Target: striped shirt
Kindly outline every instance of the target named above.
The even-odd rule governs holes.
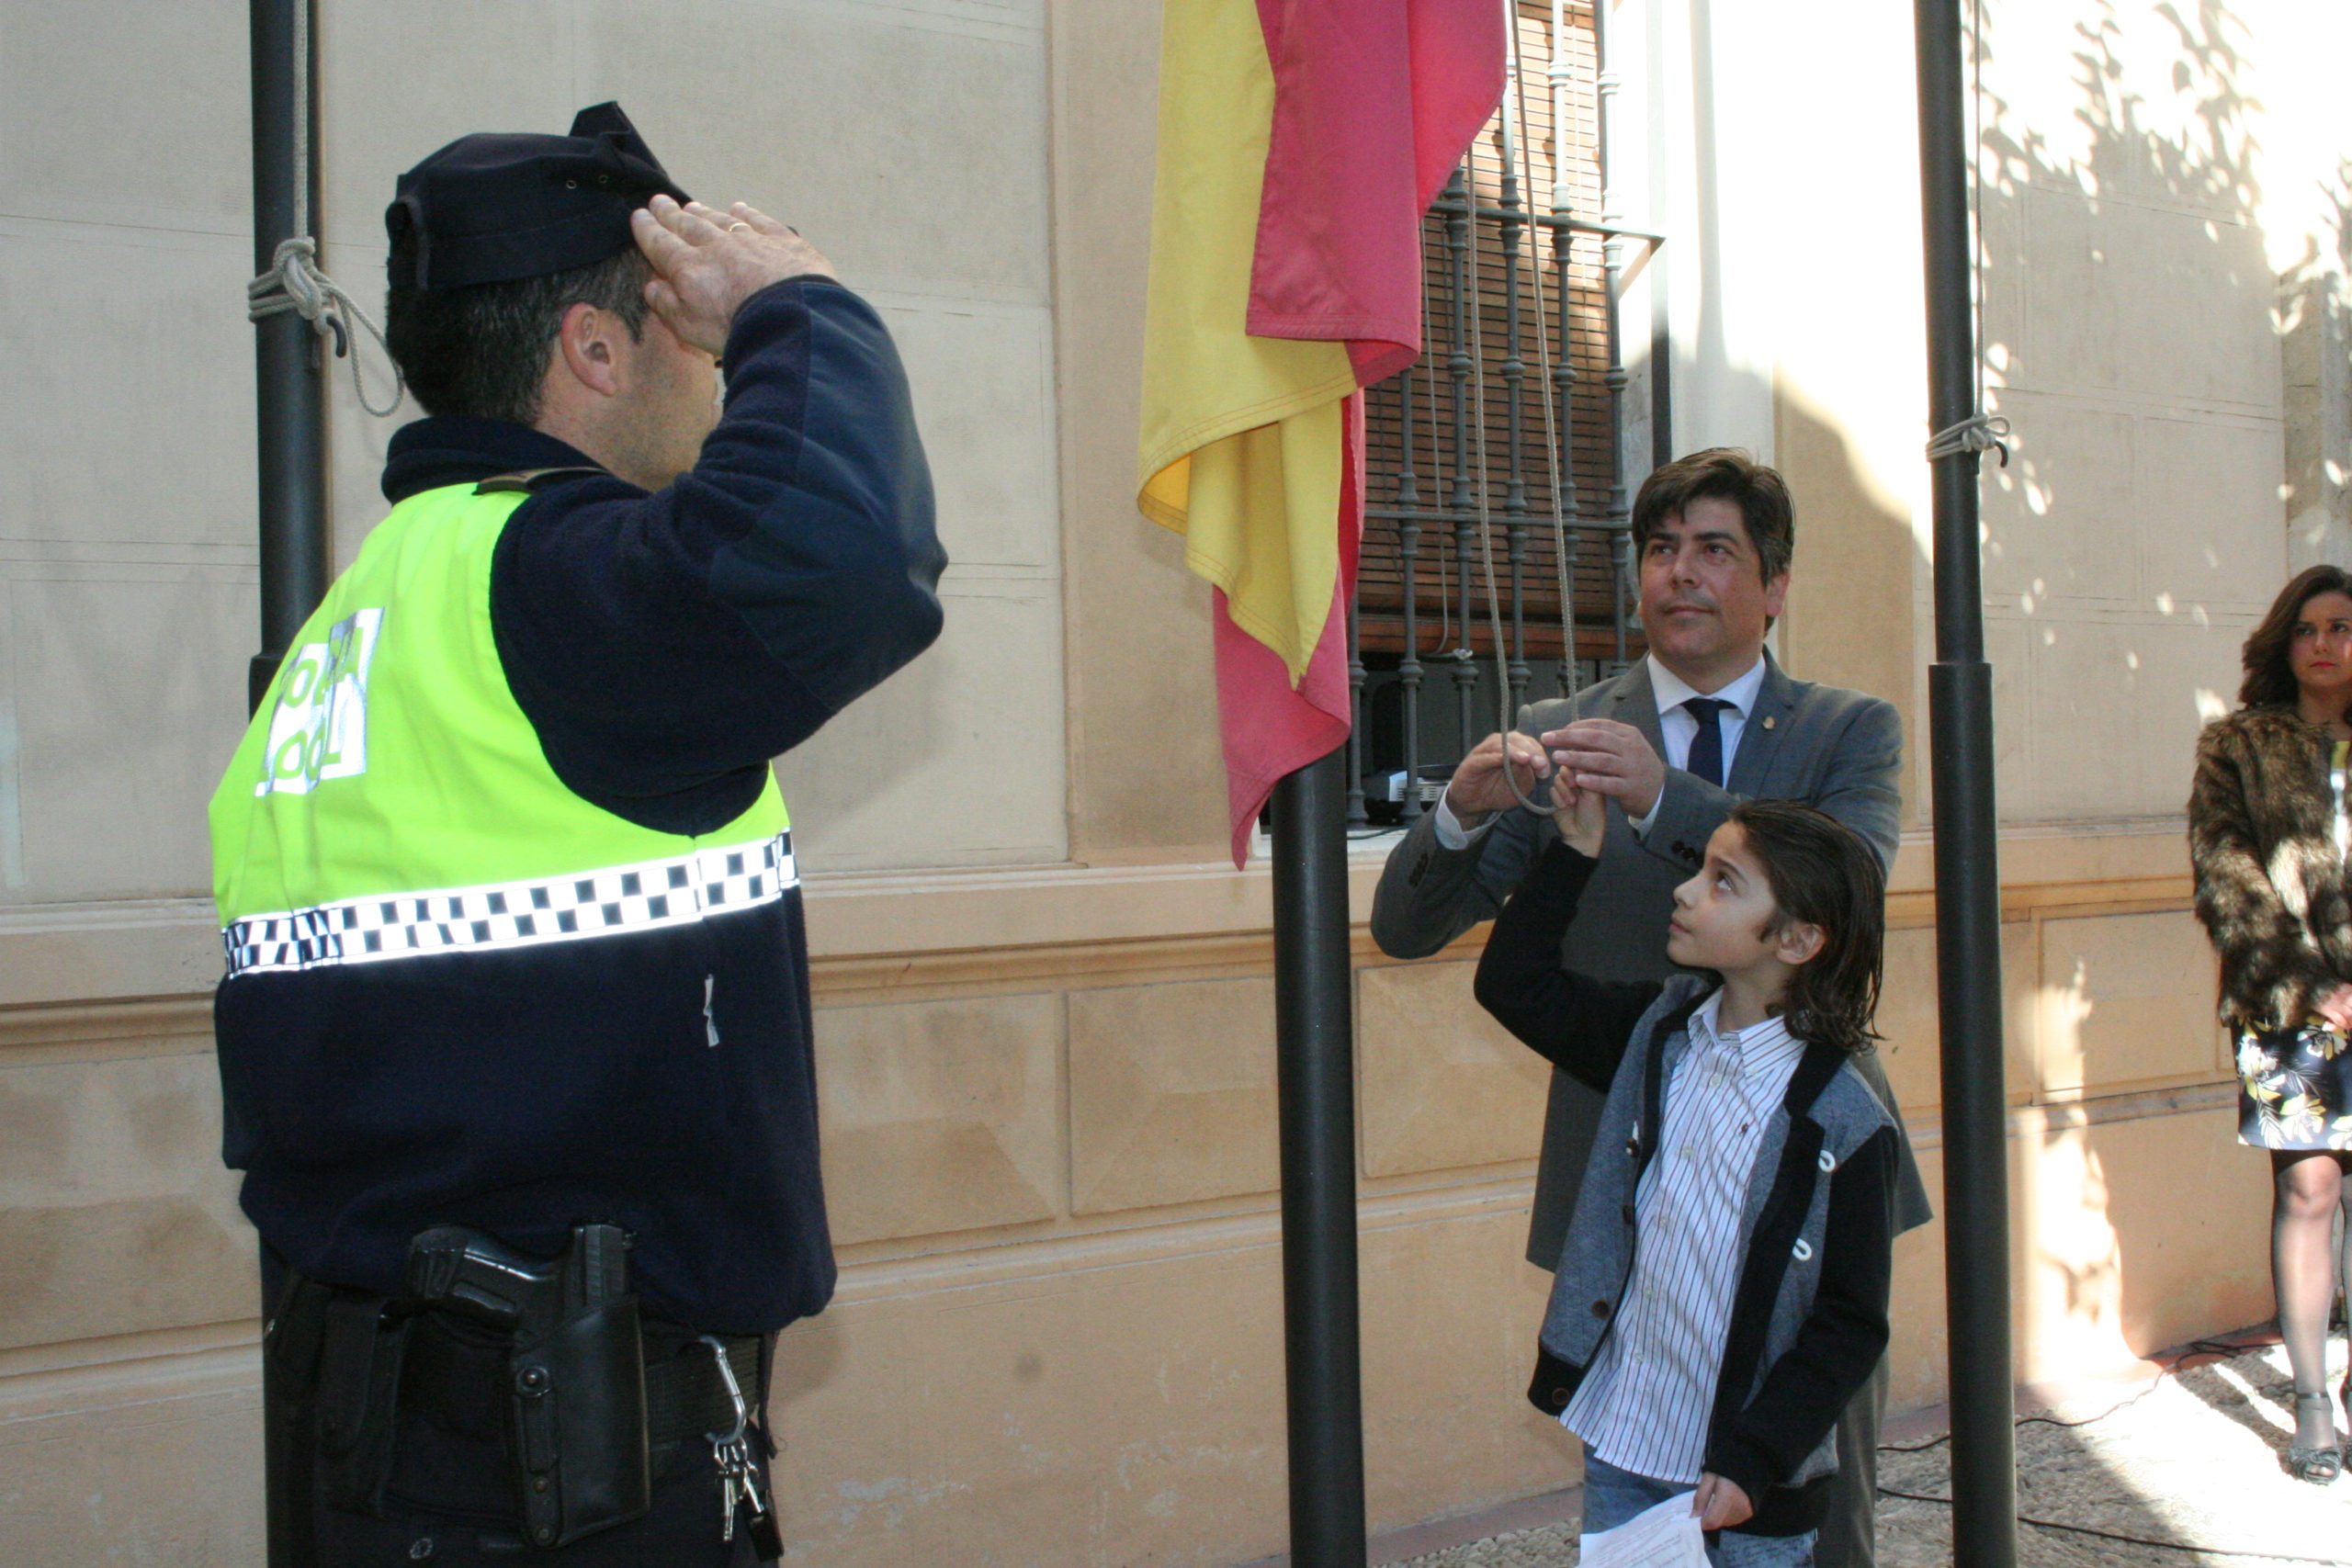
[[[1740,1233],[1748,1183],[1759,1143],[1805,1047],[1775,1018],[1736,1032],[1717,1030],[1720,989],[1692,1014],[1687,1050],[1667,1089],[1660,1145],[1637,1188],[1634,1261],[1627,1292],[1594,1362],[1560,1419],[1604,1462],[1656,1481],[1693,1485],[1701,1479],[1718,1372],[1744,1258]]]

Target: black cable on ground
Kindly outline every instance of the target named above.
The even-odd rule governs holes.
[[[2197,1545],[2153,1538],[2134,1536],[2018,1514],[2018,1522],[2044,1529],[2189,1553],[2319,1565],[2323,1568],[2352,1568],[2352,1559],[2303,1557],[2292,1554]],[[2262,1344],[2233,1345],[2220,1341],[2199,1340],[2190,1342],[2162,1367],[2148,1387],[2094,1416],[2072,1422],[2041,1415],[2018,1417],[2016,1426],[2043,1424],[2067,1430],[2086,1427],[2116,1415],[2154,1393],[2167,1376],[2176,1376],[2183,1364],[2199,1354],[2226,1359],[2267,1347]],[[1917,1445],[1880,1444],[1878,1451],[1911,1454],[1928,1451],[1951,1440],[1949,1432]],[[1876,1488],[1878,1495],[1951,1506],[1951,1498],[1896,1490],[1882,1485]]]
[[[2167,1376],[2176,1376],[2183,1363],[2197,1356],[2209,1354],[2226,1359],[2267,1347],[2261,1344],[2232,1345],[2220,1341],[2199,1340],[2190,1342],[2165,1364],[2146,1388],[2096,1415],[2072,1422],[2040,1414],[2018,1417],[2015,1426],[2046,1425],[2064,1429],[2073,1429],[2095,1424],[2133,1405],[2156,1391]],[[1911,1454],[1928,1451],[1951,1440],[1948,1432],[1917,1445],[1877,1444],[1878,1451]]]
[[[2272,1551],[2197,1545],[2154,1538],[2134,1536],[2019,1514],[2018,1522],[2041,1529],[2194,1554],[2319,1565],[2319,1568],[2347,1568],[2352,1559],[2307,1557]],[[1877,1489],[1879,1495],[1951,1506],[1951,1498],[1901,1491],[1882,1486]]]

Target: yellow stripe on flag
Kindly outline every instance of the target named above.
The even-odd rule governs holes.
[[[1185,535],[1187,567],[1225,591],[1233,623],[1283,658],[1294,685],[1306,671],[1331,607],[1339,567],[1338,513],[1342,479],[1341,401],[1357,385],[1345,344],[1256,338],[1246,333],[1247,308],[1275,88],[1254,0],[1166,0],[1163,27],[1159,116],[1138,479],[1138,507],[1148,519]]]

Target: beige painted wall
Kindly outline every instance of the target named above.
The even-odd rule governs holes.
[[[1988,407],[2013,421],[2013,462],[1984,465],[1985,640],[1995,671],[2001,818],[2008,821],[2097,821],[2178,815],[2195,728],[2235,698],[2237,643],[2295,567],[2352,552],[2344,297],[2348,138],[2308,63],[2345,39],[2342,8],[2290,4],[2067,6],[1993,0],[1981,79],[1983,293]],[[1781,645],[1792,670],[1886,694],[1904,708],[1913,741],[1910,819],[1926,819],[1924,665],[1932,658],[1916,145],[1906,14],[1883,6],[1819,6],[1826,47],[1766,73],[1775,96],[1746,123],[1740,201],[1765,201],[1781,221],[1742,253],[1737,224],[1725,228],[1726,269],[1773,278],[1774,443],[1800,504],[1799,563]],[[1837,91],[1779,90],[1835,76]]]
[[[376,216],[390,174],[497,103],[534,126],[617,94],[688,184],[792,213],[872,292],[906,344],[954,552],[948,642],[786,765],[808,857],[827,1162],[843,1264],[835,1307],[790,1333],[775,1410],[797,1561],[1225,1565],[1281,1546],[1283,1481],[1267,875],[1225,868],[1204,590],[1130,502],[1158,11],[1151,0],[694,0],[661,10],[566,0],[387,11],[325,0],[332,265],[372,286]],[[258,1560],[251,1242],[218,1161],[200,803],[232,738],[252,627],[242,9],[225,0],[109,0],[66,15],[0,0],[0,333],[23,369],[0,428],[0,1561],[215,1565]],[[2352,445],[2336,339],[2293,333],[2343,300],[2326,191],[2349,143],[2323,71],[2341,9],[2245,0],[2215,48],[2150,5],[1995,1],[1987,122],[2005,154],[1986,200],[1988,338],[2018,461],[1984,487],[2004,788],[2003,872],[2019,1376],[2093,1371],[2268,1313],[2260,1157],[2231,1145],[2231,1089],[2175,817],[2198,689],[2228,690],[2239,630],[2297,552],[2349,555],[2328,455]],[[1894,697],[1912,728],[1914,807],[1924,793],[1925,525],[1909,36],[1899,7],[1827,0],[1797,29],[1725,6],[1621,0],[1628,219],[1670,224],[1682,443],[1739,441],[1785,466],[1801,506],[1799,578],[1780,645],[1793,671]],[[1384,961],[1356,934],[1368,1472],[1376,1527],[1564,1485],[1575,1448],[1521,1398],[1544,1277],[1519,1260],[1543,1080],[1468,1002],[1475,940],[1415,966]],[[1921,830],[1897,863],[1883,1049],[1932,1184],[1939,1179],[1928,841]],[[1937,1398],[1944,1366],[1939,1229],[1898,1248],[1896,1400]],[[344,551],[365,529],[383,434],[336,389]],[[2282,276],[2326,308],[2271,328]],[[2123,73],[2086,93],[2076,54],[2106,49]],[[128,409],[149,446],[128,466],[107,437]],[[1378,863],[1354,863],[1358,920]]]
[[[826,1157],[843,1273],[834,1307],[787,1333],[774,1416],[789,1446],[782,1485],[792,1537],[809,1562],[1229,1564],[1280,1547],[1283,1506],[1268,882],[1264,873],[1170,867],[820,880],[810,890]],[[23,976],[75,972],[104,933],[18,924],[0,940],[0,1560],[228,1564],[246,1561],[255,1520],[250,1245],[216,1165],[217,1120],[202,995],[132,1006],[67,1005]],[[2211,960],[2186,913],[2186,866],[2170,834],[2016,836],[2004,846],[2020,1376],[2113,1370],[2153,1348],[2266,1315],[2260,1156],[2231,1146],[2231,1089],[2210,1013]],[[1368,1472],[1374,1525],[1395,1526],[1572,1482],[1574,1448],[1521,1397],[1545,1278],[1520,1259],[1544,1081],[1538,1063],[1475,1016],[1467,998],[1475,937],[1441,959],[1402,966],[1379,958],[1358,928],[1357,992]],[[1899,863],[1883,1047],[1932,1183],[1938,1179],[1931,930],[1924,842]],[[1894,1351],[1898,1404],[1936,1399],[1943,1367],[1938,1230],[1902,1242]],[[211,934],[187,919],[152,925],[135,983],[161,989],[202,968]],[[136,1490],[109,1491],[99,1459],[137,1434],[144,1468]],[[1361,921],[1375,865],[1353,873]]]
[[[2002,670],[2004,809],[2014,818],[2083,818],[2179,810],[2182,755],[2200,719],[2235,703],[2237,643],[2295,565],[2345,548],[2341,511],[2292,490],[2285,443],[2291,415],[2303,409],[2306,437],[2345,419],[2340,406],[2321,417],[2282,362],[2281,297],[2341,295],[2346,137],[2340,117],[2308,94],[2308,60],[2343,49],[2347,22],[2340,8],[2256,3],[2191,9],[2139,4],[2076,17],[2073,8],[2000,4],[1984,72],[1986,333],[1995,404],[2018,424],[2018,460],[1986,487],[1986,588],[1991,645]]]
[[[1096,0],[1052,6],[1054,241],[1059,382],[1069,683],[1070,856],[1082,863],[1215,860],[1227,840],[1222,788],[1186,788],[1181,781],[1221,777],[1210,647],[1210,590],[1184,570],[1179,537],[1140,517],[1135,505],[1144,299],[1148,276],[1160,7],[1157,0]]]
[[[739,194],[797,221],[879,307],[907,356],[951,556],[942,644],[784,763],[806,863],[826,869],[1060,861],[1065,855],[1061,557],[1046,128],[1047,45],[1044,0],[633,6],[581,0],[380,6],[321,3],[325,265],[366,303],[381,300],[382,212],[397,172],[467,129],[562,129],[581,104],[617,96],[689,189],[723,200]],[[245,9],[223,0],[104,0],[64,10],[16,2],[0,8],[0,121],[15,154],[0,175],[0,321],[17,368],[0,448],[0,903],[200,895],[208,886],[201,807],[240,726],[244,661],[255,641],[251,332],[240,308],[249,254]],[[346,560],[385,508],[375,486],[387,437],[416,407],[380,422],[359,412],[340,365],[333,387],[336,556]]]

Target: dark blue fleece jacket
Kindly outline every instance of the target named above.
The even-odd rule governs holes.
[[[559,1252],[573,1223],[614,1221],[636,1234],[632,1267],[649,1314],[709,1332],[769,1331],[823,1307],[835,1278],[820,1178],[802,909],[797,886],[782,899],[688,925],[565,943],[234,976],[215,998],[229,1163],[247,1171],[242,1202],[274,1253],[315,1279],[389,1292],[398,1285],[409,1237],[436,1223],[472,1224],[529,1251]],[[765,289],[740,310],[725,350],[726,409],[693,471],[651,495],[600,471],[544,481],[508,520],[492,567],[491,615],[505,677],[559,778],[589,802],[645,827],[684,835],[716,830],[750,807],[770,763],[933,642],[942,626],[932,489],[903,371],[888,333],[868,304],[831,281],[797,280]],[[382,484],[390,500],[519,470],[594,467],[581,453],[542,433],[502,422],[436,416],[395,434]],[[723,1044],[711,1047],[703,1017],[707,994]]]

